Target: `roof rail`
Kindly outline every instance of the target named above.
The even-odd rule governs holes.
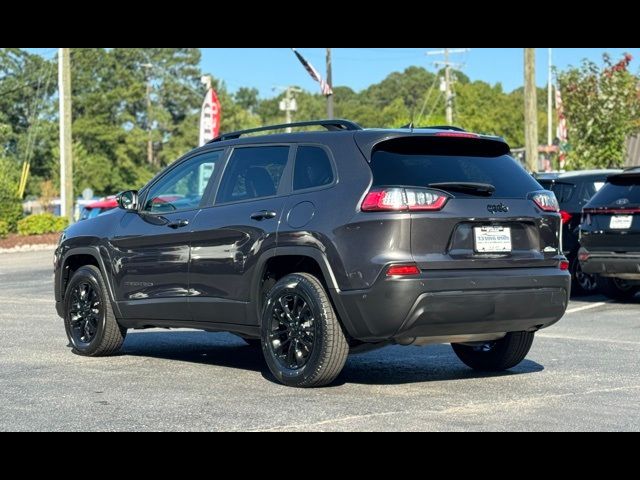
[[[209,143],[219,142],[229,140],[237,139],[248,134],[293,128],[312,126],[320,126],[329,131],[353,131],[362,130],[362,127],[355,123],[347,120],[320,120],[316,121],[309,121],[284,124],[263,127],[239,131],[229,133],[221,135],[213,139]]]

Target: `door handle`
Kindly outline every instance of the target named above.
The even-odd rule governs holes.
[[[277,213],[273,211],[263,210],[264,211],[257,212],[252,214],[250,218],[253,220],[258,221],[273,219],[277,216]]]
[[[174,229],[178,229],[183,228],[189,225],[189,221],[187,220],[178,220],[176,221],[168,224],[167,227]]]

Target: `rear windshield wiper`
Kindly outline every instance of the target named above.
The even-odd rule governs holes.
[[[428,186],[431,188],[439,189],[447,191],[452,191],[464,193],[473,194],[484,196],[491,196],[496,192],[496,187],[490,184],[467,182],[444,182],[442,183],[433,183]]]

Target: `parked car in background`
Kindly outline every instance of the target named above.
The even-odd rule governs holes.
[[[94,218],[105,213],[114,209],[118,208],[118,204],[115,196],[111,196],[89,204],[84,207],[81,213],[79,220],[81,221],[89,219]]]
[[[593,199],[585,206],[581,230],[581,248],[579,256],[583,271],[586,273],[599,275],[599,285],[603,293],[614,299],[623,300],[632,299],[640,290],[640,166],[609,176],[607,183]]]
[[[573,284],[571,292],[575,295],[585,295],[595,293],[597,289],[597,276],[583,273],[578,257],[580,246],[579,238],[582,210],[591,199],[605,184],[610,175],[623,172],[621,170],[593,170],[562,173],[544,173],[536,175],[538,182],[546,189],[554,192],[560,204],[563,227],[563,250],[570,262],[570,269]]]

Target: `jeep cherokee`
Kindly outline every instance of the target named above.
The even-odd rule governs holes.
[[[410,345],[449,343],[466,366],[483,371],[501,371],[518,365],[528,354],[536,332],[557,322],[567,309],[571,281],[566,258],[562,255],[560,210],[554,193],[545,190],[509,155],[510,149],[502,138],[469,133],[452,127],[368,131],[349,121],[333,120],[267,127],[223,135],[172,164],[139,192],[129,191],[118,195],[119,209],[68,228],[56,252],[55,298],[74,353],[89,356],[105,356],[120,350],[128,329],[185,328],[231,332],[262,348],[267,364],[277,380],[289,386],[312,387],[330,384],[342,371],[349,353],[389,344]],[[324,131],[283,132],[290,127],[323,127]]]

